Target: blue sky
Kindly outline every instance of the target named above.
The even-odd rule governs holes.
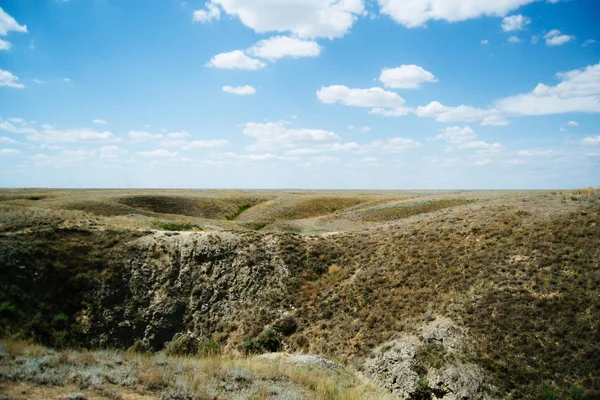
[[[396,189],[481,189],[562,188],[600,186],[600,27],[597,22],[600,6],[596,0],[215,0],[205,1],[91,0],[3,0],[0,8],[0,187],[108,187]]]

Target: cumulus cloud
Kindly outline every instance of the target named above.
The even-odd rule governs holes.
[[[266,67],[265,63],[257,59],[252,58],[248,56],[241,50],[236,50],[231,52],[216,54],[207,64],[207,66],[215,68],[228,69],[256,70]]]
[[[196,140],[192,141],[180,140],[169,140],[161,142],[161,146],[168,147],[174,147],[178,148],[182,150],[205,149],[212,149],[225,146],[229,143],[227,140],[221,139],[215,139],[213,140]]]
[[[422,147],[420,143],[412,139],[408,138],[397,137],[385,140],[376,140],[372,142],[368,147],[367,145],[367,150],[372,150],[381,152],[386,153],[400,153],[419,148]]]
[[[139,155],[146,158],[159,159],[166,159],[175,158],[179,155],[177,154],[179,153],[170,151],[163,149],[157,149],[152,151],[148,151],[138,152]]]
[[[171,132],[167,134],[167,137],[174,139],[179,139],[186,138],[192,136],[186,131],[180,131],[178,132]]]
[[[12,46],[12,44],[10,42],[0,39],[0,51],[3,50],[9,50]]]
[[[98,131],[87,128],[80,128],[76,129],[47,129],[27,135],[28,140],[47,143],[66,142],[114,142],[119,140],[112,132],[106,131]]]
[[[3,130],[11,133],[24,134],[32,134],[37,133],[37,130],[33,128],[25,126],[16,126],[7,121],[0,121],[0,130]]]
[[[433,101],[427,105],[417,107],[416,114],[420,117],[428,117],[435,118],[436,121],[445,123],[462,122],[468,122],[481,121],[481,126],[505,126],[510,124],[501,112],[496,109],[487,109],[475,108],[470,106],[462,105],[456,107],[446,106],[436,101]]]
[[[16,32],[27,33],[27,28],[25,25],[21,25],[11,16],[7,13],[0,7],[0,35],[3,36],[7,35],[10,31]]]
[[[148,132],[142,131],[130,131],[129,134],[130,139],[134,140],[135,141],[139,141],[156,140],[161,138],[164,136],[161,134],[152,134]]]
[[[437,140],[445,140],[449,145],[446,151],[465,150],[475,150],[480,153],[495,152],[502,150],[504,148],[501,144],[497,143],[492,144],[477,140],[477,136],[472,128],[468,126],[463,127],[456,126],[444,128],[440,132],[436,137]]]
[[[22,88],[25,86],[24,85],[18,82],[19,78],[11,73],[11,72],[0,69],[0,87],[3,87]]]
[[[210,5],[217,6],[228,15],[237,17],[246,26],[258,33],[275,32],[290,32],[295,36],[303,38],[314,38],[321,37],[334,38],[344,36],[350,29],[359,15],[363,14],[364,8],[363,0],[288,0],[284,1],[278,0],[211,0]]]
[[[513,15],[504,18],[501,24],[503,31],[508,32],[524,29],[525,26],[531,23],[531,18],[520,15]]]
[[[587,137],[583,139],[582,138],[582,143],[586,145],[600,145],[600,136],[594,136],[590,137]]]
[[[496,107],[504,112],[519,115],[545,115],[575,112],[600,113],[600,63],[580,69],[558,73],[556,77],[562,81],[554,87],[541,83],[536,86],[532,92],[504,98],[496,102]]]
[[[386,87],[402,89],[412,89],[419,88],[421,83],[428,82],[434,83],[438,81],[433,74],[419,66],[415,65],[401,65],[400,67],[388,69],[382,69],[379,79],[384,85]]]
[[[591,45],[596,43],[596,40],[592,39],[589,39],[585,41],[582,45],[582,47],[587,47]]]
[[[471,0],[413,0],[409,1],[403,0],[378,0],[381,12],[389,16],[397,22],[407,27],[411,28],[423,26],[430,20],[442,20],[450,22],[457,22],[480,17],[481,16],[504,16],[508,13],[524,5],[534,2],[535,0],[497,0],[493,1]]]
[[[489,43],[490,42],[486,39],[483,40],[482,39],[480,43],[483,45],[488,45]]]
[[[409,114],[410,110],[405,107],[405,100],[396,93],[375,87],[367,89],[352,89],[342,85],[332,85],[334,86],[323,87],[317,91],[317,97],[322,103],[329,104],[339,103],[344,105],[358,107],[372,108],[371,113],[385,115],[392,115],[396,116]]]
[[[572,121],[569,121],[567,125],[570,126],[575,127],[579,126],[579,123],[575,121],[571,120]]]
[[[102,119],[94,119],[92,122],[95,124],[107,124],[107,121]]]
[[[19,150],[15,149],[6,148],[2,148],[1,150],[0,148],[0,156],[4,156],[17,155],[21,153]]]
[[[554,29],[545,34],[544,37],[545,41],[548,46],[559,46],[564,44],[574,39],[576,36],[570,35],[562,34],[560,30]]]
[[[17,143],[16,141],[8,137],[0,137],[0,143],[4,144],[13,143]]]
[[[519,43],[521,40],[516,36],[511,36],[508,38],[508,42],[511,43]]]
[[[230,152],[215,155],[214,157],[218,159],[232,159],[241,161],[260,162],[286,161],[299,161],[301,158],[297,157],[282,156],[270,153],[258,154],[241,154]]]
[[[310,145],[329,143],[336,143],[340,141],[340,137],[336,133],[328,131],[316,129],[306,129],[290,128],[287,123],[280,121],[281,122],[257,123],[245,123],[243,131],[243,135],[254,139],[256,141],[247,148],[252,151],[275,151],[281,149],[288,149]]]
[[[294,58],[309,57],[315,57],[320,55],[322,48],[318,43],[312,40],[304,40],[299,38],[284,36],[275,36],[268,39],[262,40],[247,50],[248,54],[257,57],[272,60],[288,57]]]
[[[247,85],[243,86],[239,86],[235,87],[229,86],[224,86],[222,87],[222,91],[228,93],[238,95],[252,95],[256,93],[256,89],[254,87]]]
[[[221,12],[219,8],[213,4],[209,3],[206,3],[206,10],[197,10],[193,12],[193,20],[197,22],[206,23],[216,19],[218,20],[220,18]]]

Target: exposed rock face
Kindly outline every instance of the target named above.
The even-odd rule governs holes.
[[[127,260],[118,260],[121,266],[119,281],[103,287],[96,296],[96,303],[88,316],[90,331],[99,333],[94,337],[98,345],[131,345],[130,338],[141,338],[149,349],[159,349],[178,332],[189,332],[200,340],[210,338],[215,331],[228,332],[238,339],[255,331],[283,316],[293,308],[294,277],[290,270],[297,266],[291,261],[302,262],[308,250],[302,241],[298,246],[288,246],[283,236],[243,235],[222,233],[158,233],[146,236],[131,243]]]
[[[447,318],[439,318],[424,326],[420,335],[407,335],[396,341],[383,346],[364,364],[363,373],[389,390],[400,399],[480,400],[493,398],[489,393],[492,388],[486,384],[483,372],[477,365],[464,361],[464,355],[459,351],[465,348],[464,336],[460,329]]]

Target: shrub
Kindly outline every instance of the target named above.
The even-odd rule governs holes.
[[[172,341],[165,343],[165,351],[167,355],[177,355],[177,356],[198,354],[199,346],[198,340],[191,335],[186,333],[187,334],[176,334]]]
[[[209,339],[201,344],[200,345],[198,349],[198,355],[201,356],[207,357],[208,356],[212,356],[219,355],[221,352],[220,348],[217,342],[212,338]]]
[[[241,349],[246,355],[251,354],[258,354],[268,352],[278,352],[281,348],[281,340],[280,336],[277,332],[270,328],[269,328],[257,336],[246,340],[241,344]]]
[[[177,223],[168,222],[166,223],[162,223],[159,225],[160,229],[167,231],[194,231],[192,230],[202,231],[203,229],[201,226],[193,224],[187,223],[181,223],[177,224]]]

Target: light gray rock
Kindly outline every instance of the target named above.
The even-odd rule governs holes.
[[[493,398],[488,393],[492,388],[487,383],[482,369],[476,365],[465,361],[464,356],[461,352],[466,346],[466,338],[463,332],[450,319],[441,317],[429,323],[422,328],[420,336],[412,335],[405,336],[376,350],[372,357],[364,362],[362,370],[363,374],[391,392],[399,399],[424,398],[451,400],[487,400]],[[446,354],[443,365],[435,368],[425,363],[426,357],[432,343],[441,343]]]

